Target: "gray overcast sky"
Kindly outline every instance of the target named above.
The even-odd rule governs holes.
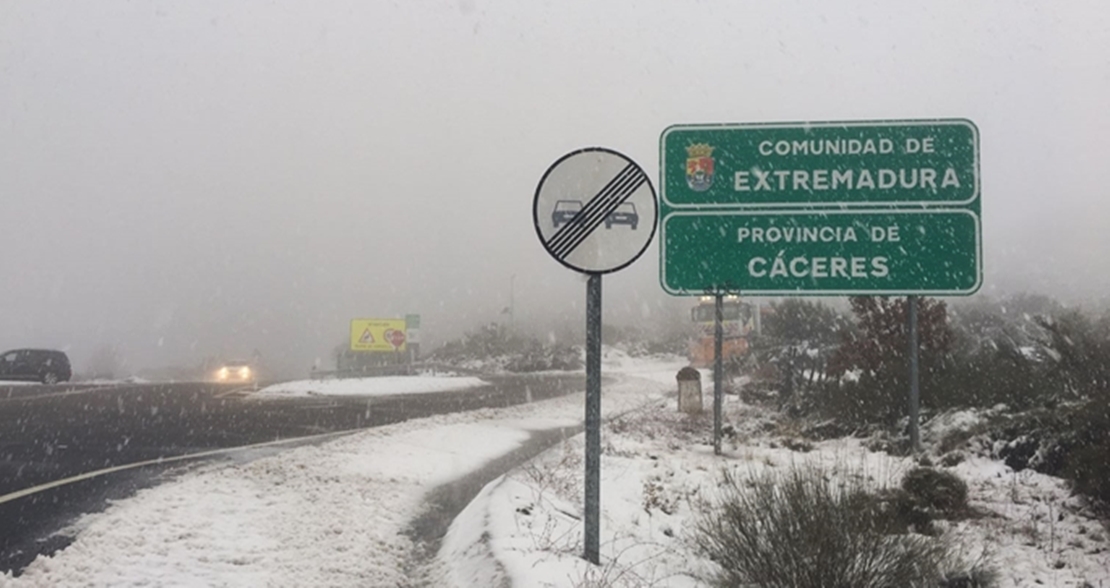
[[[1100,2],[674,2],[365,2],[121,2],[4,1],[0,8],[0,347],[44,345],[68,348],[79,366],[98,345],[114,343],[134,366],[191,363],[205,354],[261,352],[304,367],[343,339],[348,318],[422,313],[427,335],[437,340],[498,317],[515,273],[517,317],[548,327],[582,321],[583,280],[547,257],[530,224],[532,194],[544,169],[561,154],[581,146],[604,145],[626,152],[656,179],[658,134],[673,123],[965,117],[977,122],[981,135],[986,294],[1028,289],[1076,301],[1101,300],[1110,284],[1108,207],[1110,164],[1110,14]],[[615,323],[649,319],[676,307],[659,289],[654,246],[637,265],[606,279],[606,314]]]

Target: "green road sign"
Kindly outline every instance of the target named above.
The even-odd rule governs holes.
[[[678,295],[700,295],[724,291],[768,295],[811,294],[838,295],[966,295],[976,292],[982,283],[978,135],[976,127],[966,119],[741,125],[691,125],[670,127],[661,135],[661,284],[667,292]]]
[[[876,122],[673,126],[664,131],[661,143],[662,205],[671,208],[700,208],[815,207],[924,205],[963,206],[976,203],[979,193],[978,162],[978,134],[975,126],[967,120],[933,120]]]
[[[974,292],[981,284],[979,219],[973,212],[960,210],[879,212],[871,211],[717,211],[707,213],[682,211],[668,215],[661,224],[663,288],[671,294],[698,294],[723,291],[771,295],[808,294],[846,295],[851,294],[911,294],[934,295]]]

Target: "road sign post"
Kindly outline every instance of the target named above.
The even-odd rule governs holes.
[[[586,446],[585,451],[585,517],[586,525],[584,541],[585,558],[595,564],[599,564],[600,478],[600,457],[601,453],[600,434],[601,406],[601,325],[602,275],[595,274],[588,277],[587,288],[587,375],[585,421]]]
[[[715,297],[714,342],[714,395],[713,399],[714,411],[714,454],[721,455],[722,412],[723,408],[723,362],[722,358],[723,336],[723,294],[717,293]]]
[[[595,147],[578,150],[565,155],[548,168],[537,187],[533,205],[533,221],[540,242],[552,257],[568,268],[587,274],[586,401],[585,412],[586,444],[585,459],[584,558],[595,564],[600,563],[600,467],[602,275],[623,269],[640,257],[653,238],[658,218],[655,194],[648,177],[638,165],[626,156],[608,149]]]
[[[917,296],[973,295],[982,284],[979,152],[978,130],[971,121],[960,119],[671,126],[660,139],[660,281],[664,290],[675,295],[719,295],[724,292],[752,295],[908,295],[909,401],[911,442],[919,448],[918,421]]]
[[[919,366],[918,362],[919,342],[918,315],[918,301],[916,296],[907,296],[908,348],[908,362],[910,386],[909,391],[909,431],[912,450],[916,452],[921,450],[919,423]]]

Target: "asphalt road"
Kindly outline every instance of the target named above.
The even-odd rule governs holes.
[[[170,469],[182,466],[157,465],[113,473],[4,501],[13,493],[107,468],[265,442],[373,427],[431,415],[492,407],[503,407],[557,396],[583,389],[584,376],[492,376],[489,387],[455,392],[366,398],[362,397],[252,398],[239,386],[207,383],[129,384],[105,386],[0,386],[0,502],[0,571],[18,571],[39,553],[48,553],[65,545],[67,539],[50,536],[82,513],[102,509],[108,500],[131,495],[138,489],[153,484]]]

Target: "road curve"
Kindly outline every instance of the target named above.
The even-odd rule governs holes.
[[[124,384],[103,386],[0,386],[0,571],[18,571],[39,553],[48,553],[65,545],[65,538],[50,536],[81,513],[102,509],[108,500],[122,498],[156,482],[156,476],[171,466],[166,459],[275,441],[313,438],[325,433],[351,431],[434,415],[490,407],[503,407],[582,390],[583,375],[490,376],[486,387],[453,392],[375,397],[254,398],[235,386],[207,383]],[[37,487],[72,478],[74,482],[37,492]],[[137,468],[120,467],[142,462],[152,462]],[[112,472],[104,475],[83,476],[105,470]]]

